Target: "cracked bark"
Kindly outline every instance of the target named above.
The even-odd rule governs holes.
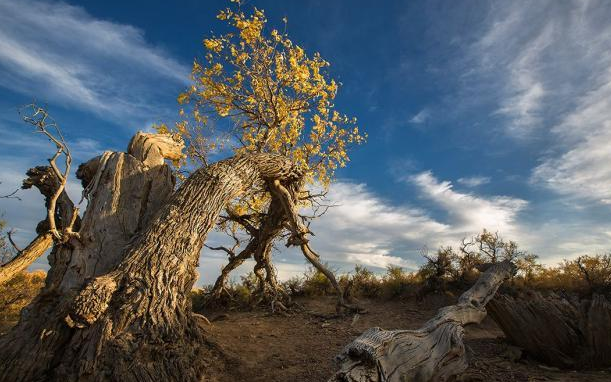
[[[539,292],[528,291],[515,296],[501,295],[490,303],[488,310],[491,316],[512,343],[522,348],[534,357],[547,364],[563,368],[611,367],[611,304],[604,295],[596,294],[587,299],[580,299],[575,296],[562,297],[554,293],[544,295]]]

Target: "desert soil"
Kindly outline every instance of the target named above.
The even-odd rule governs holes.
[[[334,314],[335,300],[331,297],[310,298],[297,301],[307,309],[289,316],[270,315],[266,310],[242,311],[214,311],[202,312],[214,322],[206,328],[210,337],[232,360],[221,381],[278,382],[326,381],[335,370],[333,359],[345,345],[369,327],[378,326],[387,329],[415,329],[434,315],[438,308],[449,303],[447,298],[439,296],[422,302],[411,300],[381,301],[375,300],[361,300],[360,305],[367,309],[368,313],[359,315],[355,321],[354,315],[338,318],[328,318]],[[491,319],[487,318],[481,325],[467,326],[465,342],[471,355],[470,367],[458,381],[611,381],[611,370],[580,372],[547,367],[505,343],[503,334]]]

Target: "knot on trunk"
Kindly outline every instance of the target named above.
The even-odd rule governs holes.
[[[107,309],[113,294],[117,288],[117,284],[114,278],[110,275],[106,275],[95,278],[88,284],[83,289],[75,299],[73,304],[72,311],[65,319],[66,323],[71,327],[82,328],[86,327],[94,323]]]
[[[184,157],[183,150],[185,145],[182,139],[179,135],[167,134],[137,132],[128,145],[127,153],[142,161],[147,167],[154,167],[163,165],[165,159],[177,161]]]

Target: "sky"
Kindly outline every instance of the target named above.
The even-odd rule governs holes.
[[[362,1],[292,1],[250,0],[244,6],[265,9],[270,25],[280,27],[287,16],[289,37],[310,53],[318,52],[331,63],[330,74],[342,83],[336,101],[337,109],[358,118],[359,126],[370,135],[366,144],[351,151],[351,163],[339,171],[327,197],[337,206],[312,224],[312,245],[333,268],[344,273],[360,263],[379,273],[392,264],[414,271],[422,262],[421,249],[453,244],[486,228],[518,242],[523,249],[538,255],[543,263],[552,265],[564,258],[607,252],[611,246],[611,25],[611,1]],[[172,122],[178,118],[176,96],[189,85],[189,72],[194,58],[203,55],[202,39],[225,28],[215,16],[227,1],[65,1],[0,0],[0,195],[16,190],[29,167],[44,164],[52,151],[51,144],[19,120],[18,107],[33,101],[44,104],[61,126],[78,164],[107,150],[124,151],[131,136],[157,122]],[[34,191],[20,191],[21,200],[0,198],[0,210],[21,244],[27,244],[45,213],[42,198]],[[306,267],[302,255],[279,244],[274,256],[281,279],[301,274]],[[203,252],[200,261],[200,285],[212,283],[227,259],[220,253]],[[80,201],[80,186],[73,176],[68,186],[69,195]],[[208,241],[218,245],[224,238],[212,232]],[[43,257],[32,268],[49,268]],[[253,267],[248,262],[236,274]]]

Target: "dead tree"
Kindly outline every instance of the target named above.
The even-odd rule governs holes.
[[[505,261],[493,265],[479,277],[474,286],[460,296],[457,304],[440,309],[435,317],[425,323],[419,330],[384,330],[376,327],[369,329],[347,346],[337,358],[340,369],[328,382],[363,382],[444,381],[464,371],[468,366],[463,338],[464,334],[463,326],[472,323],[480,323],[486,316],[485,306],[492,298],[500,285],[517,271],[510,261]]]
[[[180,157],[181,146],[168,135],[139,134],[131,141],[127,153],[105,153],[81,166],[77,175],[84,181],[89,201],[79,233],[80,239],[72,238],[69,246],[56,247],[49,257],[51,268],[41,294],[26,308],[18,325],[0,340],[0,381],[57,380],[75,381],[102,380],[141,381],[166,380],[200,380],[218,354],[207,343],[195,316],[191,314],[190,291],[195,280],[199,254],[208,232],[214,225],[222,209],[237,196],[252,189],[255,184],[276,180],[288,186],[299,181],[304,173],[283,156],[267,154],[237,156],[197,170],[172,194],[174,181],[169,167],[163,163],[163,158],[174,159]]]

